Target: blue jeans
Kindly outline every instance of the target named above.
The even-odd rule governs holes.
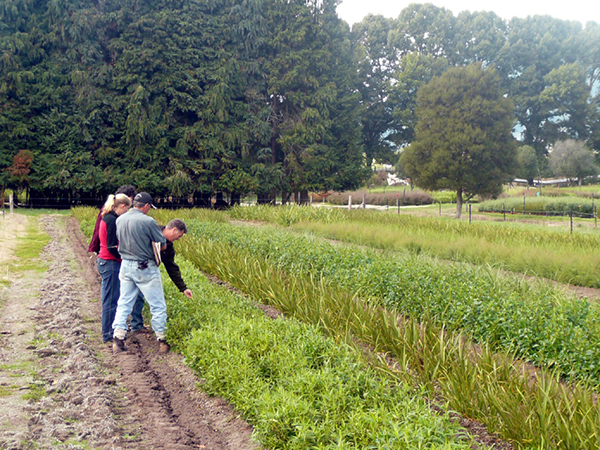
[[[130,326],[132,331],[141,330],[144,326],[144,321],[142,313],[144,304],[144,297],[140,294],[137,298],[132,309],[131,316]]]
[[[120,292],[119,274],[121,263],[115,260],[105,260],[101,258],[97,258],[96,263],[98,271],[102,278],[101,293],[102,315],[101,313],[102,334],[103,342],[107,342],[113,340],[113,330],[112,326],[114,319]]]
[[[114,321],[113,323],[114,335],[122,340],[125,337],[127,329],[127,316],[132,313],[133,308],[140,292],[142,293],[148,303],[152,317],[151,324],[154,331],[158,339],[164,339],[164,335],[166,328],[167,314],[161,275],[160,270],[153,261],[148,261],[146,269],[140,269],[138,261],[122,260],[119,276],[120,282],[120,294]]]

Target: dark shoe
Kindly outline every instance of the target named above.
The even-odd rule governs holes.
[[[158,340],[159,344],[159,353],[161,354],[165,354],[169,352],[170,350],[170,345],[164,339],[160,339]]]
[[[126,346],[125,348],[124,340],[119,339],[115,337],[113,337],[113,343],[112,345],[113,353],[116,354],[126,351]]]

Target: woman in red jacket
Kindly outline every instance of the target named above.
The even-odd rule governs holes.
[[[102,218],[99,229],[100,250],[98,254],[97,262],[97,267],[102,279],[101,293],[102,301],[102,334],[104,343],[108,342],[112,343],[113,335],[112,323],[113,323],[120,291],[119,274],[121,263],[121,259],[118,249],[118,242],[116,232],[116,220],[118,216],[128,211],[131,205],[131,200],[126,194],[119,194],[115,195],[110,195],[101,212]]]

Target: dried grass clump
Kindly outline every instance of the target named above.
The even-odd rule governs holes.
[[[365,204],[381,206],[396,206],[397,202],[401,205],[424,205],[431,204],[435,201],[431,195],[423,191],[416,190],[400,193],[395,192],[385,193],[368,193],[365,191],[357,191],[338,193],[334,193],[326,197],[326,202],[338,205],[347,205],[350,196],[352,196],[352,205],[359,205],[363,203],[363,198],[367,199]]]

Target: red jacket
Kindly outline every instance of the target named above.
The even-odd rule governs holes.
[[[102,219],[100,223],[99,230],[100,250],[98,254],[98,257],[105,260],[112,260],[121,261],[121,256],[118,251],[118,242],[116,232],[116,223],[117,215],[113,212],[108,212]]]

